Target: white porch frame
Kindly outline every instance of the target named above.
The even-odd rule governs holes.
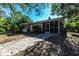
[[[50,33],[50,23],[46,23],[45,26],[45,33],[46,33]],[[60,32],[60,20],[58,20],[58,33],[57,33],[59,36]],[[46,30],[46,28],[47,30],[46,25],[49,25],[49,29],[48,27],[49,31],[47,32]],[[54,30],[54,27],[53,28]]]

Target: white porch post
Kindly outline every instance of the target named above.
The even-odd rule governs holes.
[[[60,33],[60,20],[58,20],[58,36]]]
[[[40,24],[40,26],[43,33],[43,23]]]

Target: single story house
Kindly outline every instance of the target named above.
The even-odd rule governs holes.
[[[43,33],[47,33],[58,34],[62,34],[64,31],[64,18],[62,17],[51,19],[49,16],[49,19],[41,21],[36,22],[29,24],[25,23],[21,24],[23,28],[23,32],[28,32],[37,33],[35,32],[40,33],[38,32]],[[0,10],[0,17],[2,17],[2,12]]]
[[[62,17],[51,19],[50,16],[48,20],[46,20],[40,21],[29,24],[25,24],[24,27],[23,31],[25,32],[29,32],[36,33],[34,32],[47,33],[58,34],[62,34],[64,30],[64,18]]]

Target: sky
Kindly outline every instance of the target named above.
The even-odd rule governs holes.
[[[54,16],[49,14],[51,14],[51,6],[48,7],[46,7],[43,12],[41,16],[38,16],[32,13],[33,14],[29,15],[34,22],[44,20],[49,19],[47,18],[51,17],[51,19],[53,18],[57,18],[59,16],[55,15]]]
[[[40,14],[39,16],[34,13],[34,12],[30,14],[26,14],[31,18],[32,21],[33,19],[33,22],[41,21],[42,20],[47,20],[50,16],[51,20],[53,18],[61,17],[60,16],[54,15],[54,16],[49,14],[51,14],[51,5],[49,3],[49,7],[46,7],[44,8],[42,14],[41,12],[41,16]],[[10,9],[8,9],[10,8],[6,9],[6,15],[9,16],[11,15],[9,15],[10,13]],[[17,5],[17,10],[20,10],[21,11],[20,7],[18,6]]]

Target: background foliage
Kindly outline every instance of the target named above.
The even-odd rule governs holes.
[[[18,3],[14,4],[16,3],[2,3],[1,5],[0,3],[1,8],[1,12],[2,10],[4,17],[3,15],[4,20],[3,21],[0,19],[1,24],[2,22],[1,26],[2,26],[0,30],[2,31],[0,32],[15,32],[13,31],[18,32],[22,32],[22,28],[23,29],[21,25],[23,23],[28,23],[28,24],[33,22],[30,17],[26,15],[26,13],[30,13],[34,11],[35,11],[35,12],[37,16],[41,15],[42,10],[49,4],[42,4],[44,3],[41,4],[37,3],[39,4],[27,3],[20,3],[22,4]],[[10,9],[10,16],[9,18],[6,14],[6,9]],[[19,6],[21,10],[22,11],[19,10],[18,12],[17,7],[18,6]]]
[[[59,3],[57,4],[52,4],[52,8],[51,6],[52,10],[51,8],[51,14],[53,15],[57,14],[55,15],[60,15],[65,18],[67,19],[66,23],[65,23],[67,30],[77,32],[79,32],[79,3],[60,3],[62,4]]]

